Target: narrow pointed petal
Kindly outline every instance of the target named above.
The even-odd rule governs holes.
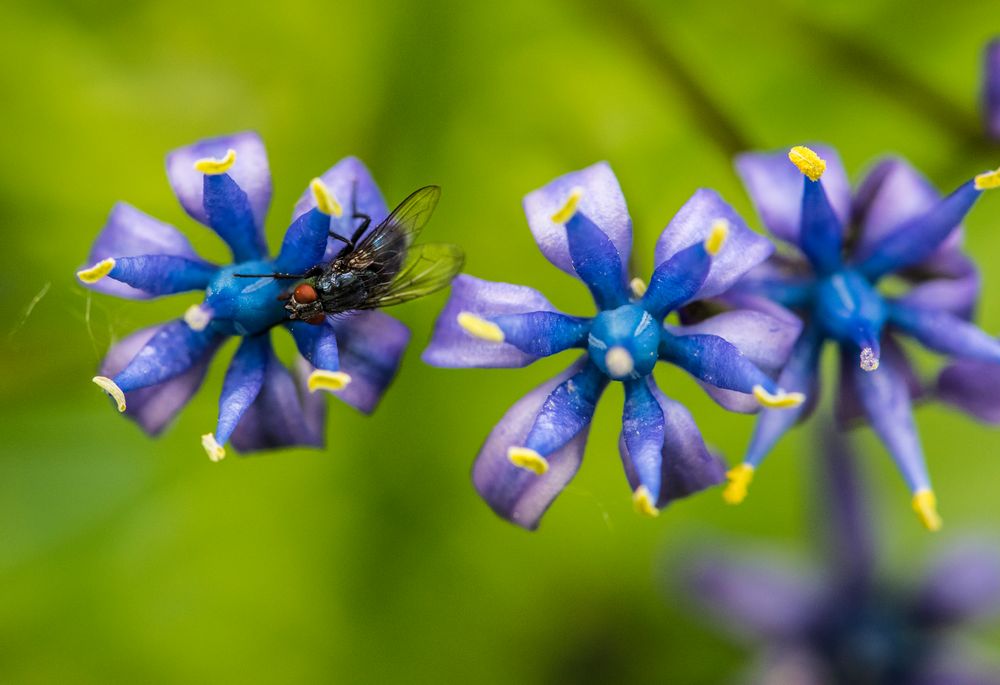
[[[369,231],[382,222],[389,215],[389,209],[369,170],[360,160],[354,157],[346,157],[318,178],[329,191],[342,210],[341,216],[329,216],[329,229],[341,237],[349,239],[361,224],[361,220],[351,216],[354,211],[372,218]],[[311,190],[307,187],[296,204],[293,214],[293,220],[297,219],[310,210],[316,208],[316,200]],[[323,261],[330,261],[346,247],[342,241],[329,239]]]
[[[150,435],[158,435],[194,395],[202,383],[213,355],[221,341],[220,339],[213,343],[202,358],[182,373],[161,383],[129,392],[127,396],[127,408],[125,414],[134,420]],[[98,371],[101,376],[112,378],[121,372],[128,364],[165,325],[160,325],[139,330],[112,346]]]
[[[333,327],[328,323],[320,325],[314,325],[299,321],[290,321],[286,325],[292,334],[299,352],[313,367],[328,371],[338,371],[340,367],[338,343]]]
[[[708,274],[713,262],[712,258],[705,249],[704,243],[700,242],[685,248],[672,256],[657,267],[641,300],[641,305],[657,321],[661,321],[672,311],[696,297]]]
[[[925,279],[915,284],[906,294],[899,298],[899,302],[915,307],[943,310],[966,320],[971,319],[980,295],[981,281],[977,267],[967,256],[956,252],[952,254],[936,256],[920,265],[920,270],[924,272]]]
[[[765,226],[775,237],[794,245],[799,245],[800,236],[802,201],[802,174],[789,162],[787,149],[772,153],[750,153],[739,155],[735,161],[735,166]],[[847,176],[839,156],[834,149],[824,145],[810,145],[812,149],[827,162],[823,177],[824,187],[831,206],[842,223],[846,223],[850,215],[851,191]]]
[[[657,269],[682,251],[695,244],[704,243],[718,220],[724,221],[728,227],[728,234],[721,250],[713,258],[707,275],[694,295],[690,299],[704,299],[713,297],[726,291],[752,269],[766,260],[774,251],[773,245],[766,238],[751,231],[740,215],[713,190],[699,188],[671,220],[658,239],[655,250],[655,262]]]
[[[855,259],[863,259],[868,256],[875,245],[904,223],[921,217],[933,208],[940,200],[940,193],[921,173],[901,158],[887,158],[874,165],[858,186],[853,205],[854,212],[853,223],[860,228],[853,238]]]
[[[491,508],[501,517],[526,529],[534,530],[550,504],[577,472],[582,459],[589,426],[585,428],[561,448],[547,455],[547,469],[541,476],[515,465],[508,459],[508,449],[525,443],[529,432],[548,397],[555,389],[579,371],[586,362],[582,359],[558,377],[536,388],[512,406],[492,431],[479,453],[472,471],[472,478],[475,488]]]
[[[936,558],[919,589],[916,604],[916,610],[922,622],[937,627],[945,627],[1000,614],[1000,553],[996,548],[995,541],[966,539]]]
[[[92,266],[106,259],[147,255],[165,255],[177,257],[205,264],[194,251],[186,237],[168,224],[159,221],[126,203],[120,202],[113,207],[103,228],[94,243],[88,258],[87,266]],[[132,299],[145,299],[155,296],[113,279],[104,278],[92,283],[83,283],[87,287],[99,292]]]
[[[170,183],[185,210],[200,223],[226,232],[222,236],[238,256],[240,260],[258,259],[267,256],[263,233],[264,222],[271,197],[271,182],[266,152],[262,141],[256,133],[246,132],[205,140],[171,152],[167,157],[167,172]],[[215,175],[219,180],[208,184],[215,199],[206,203],[206,179],[213,177],[195,169],[195,162],[208,158],[223,159],[231,149],[236,153],[235,163],[225,173]],[[221,221],[225,210],[237,212],[241,222],[240,227],[249,230],[248,234],[237,233],[235,226],[213,225],[212,213],[216,215],[215,222]]]
[[[256,399],[264,383],[267,363],[271,355],[271,345],[269,335],[262,335],[244,338],[232,360],[226,374],[219,403],[219,416],[214,436],[217,443],[222,447],[226,444],[245,413]]]
[[[986,131],[988,136],[995,141],[1000,141],[1000,37],[993,40],[988,44],[984,53],[983,90],[982,96],[983,100],[983,114]]]
[[[720,337],[733,345],[753,364],[769,376],[775,376],[787,361],[802,329],[801,319],[778,305],[769,304],[766,311],[751,309],[738,309],[718,314],[695,324],[668,328],[676,336],[704,334]],[[753,395],[718,387],[699,380],[704,390],[717,402],[728,410],[743,413],[754,413],[760,409],[760,404]]]
[[[611,240],[591,219],[578,211],[565,224],[572,264],[576,273],[590,291],[599,309],[603,310],[612,309],[629,301],[630,292],[626,284],[626,270],[622,265],[622,260]]]
[[[969,180],[925,213],[901,224],[893,231],[874,243],[867,254],[858,256],[858,269],[870,279],[874,280],[889,273],[918,264],[932,256],[959,225],[967,213],[977,201],[983,190],[977,188],[975,181]]]
[[[275,270],[282,273],[301,274],[315,266],[323,264],[329,238],[330,222],[331,217],[314,208],[294,219],[286,233],[280,252],[274,263]]]
[[[834,414],[839,426],[846,427],[857,420],[866,418],[866,413],[860,401],[854,381],[854,368],[858,367],[856,360],[852,365],[842,364],[839,370],[839,383],[835,400]],[[881,360],[897,369],[905,381],[911,400],[915,401],[922,397],[925,390],[924,385],[904,349],[896,340],[894,334],[884,334],[881,343]]]
[[[462,273],[453,281],[449,298],[436,323],[431,341],[421,357],[430,365],[449,368],[509,368],[526,366],[540,357],[529,354],[509,343],[475,337],[458,323],[460,315],[468,313],[487,320],[502,316],[538,312],[557,312],[550,302],[538,291],[524,286],[486,281]]]
[[[939,375],[936,385],[936,397],[988,424],[1000,425],[1000,395],[997,391],[1000,386],[1000,364],[966,361],[959,361],[945,367]]]
[[[622,273],[627,273],[632,243],[632,226],[625,200],[617,180],[609,165],[603,162],[560,177],[524,197],[523,205],[529,226],[542,252],[550,262],[570,275],[577,275],[570,254],[565,225],[553,221],[552,217],[563,207],[574,190],[582,191],[576,212],[584,214],[603,232],[618,253]]]
[[[263,385],[255,400],[246,411],[231,437],[231,443],[241,453],[301,445],[320,447],[324,444],[325,403],[321,393],[311,394],[305,390],[305,377],[312,368],[299,357],[296,365],[303,367],[295,380],[272,352],[268,357]]]
[[[717,387],[751,395],[757,385],[772,393],[777,392],[778,387],[772,379],[744,355],[736,346],[719,336],[702,334],[686,335],[677,335],[664,331],[661,337],[660,358],[683,369],[699,380]]]
[[[841,253],[843,246],[843,225],[832,206],[825,190],[823,179],[812,181],[807,177],[803,177],[800,247],[818,274],[828,274],[842,267]]]
[[[204,290],[218,271],[219,267],[199,260],[193,260],[185,257],[166,255],[148,255],[142,256],[113,258],[113,265],[106,277],[124,284],[151,297],[194,291]]]
[[[563,447],[590,425],[599,398],[609,381],[607,376],[590,362],[577,373],[557,387],[546,399],[537,415],[523,446],[544,458]]]
[[[123,370],[115,375],[112,380],[126,395],[135,390],[159,384],[179,376],[198,364],[214,350],[221,337],[209,327],[201,331],[193,331],[182,319],[163,325],[142,347]]]
[[[203,199],[208,224],[223,240],[231,249],[235,262],[242,262],[262,259],[267,256],[267,249],[262,230],[253,225],[255,220],[248,196],[229,175],[230,174],[206,174],[204,178]]]
[[[644,486],[652,502],[659,506],[662,485],[665,429],[664,415],[650,388],[651,379],[643,378],[625,384],[625,400],[623,414],[621,439],[623,447],[621,451],[627,477],[633,491]]]
[[[977,326],[947,312],[913,307],[897,302],[890,305],[890,322],[904,332],[915,338],[931,350],[957,358],[987,362],[1000,363],[1000,341],[986,333]]]
[[[335,317],[330,320],[338,346],[340,371],[348,375],[351,380],[344,389],[336,393],[337,397],[364,413],[370,413],[374,411],[386,390],[397,374],[407,345],[410,339],[410,332],[407,326],[391,316],[378,311],[360,311],[344,317]]]
[[[524,353],[536,358],[546,357],[572,348],[585,346],[591,326],[591,319],[570,316],[557,312],[539,311],[522,314],[510,314],[491,317],[487,320],[498,326],[503,335],[503,342],[512,345]]]

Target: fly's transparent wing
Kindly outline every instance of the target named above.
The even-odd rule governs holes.
[[[464,263],[464,251],[456,245],[438,243],[416,245],[410,249],[402,268],[386,290],[372,303],[373,307],[389,306],[409,301],[437,291],[447,286],[460,271]]]
[[[355,250],[356,253],[395,256],[401,257],[414,241],[428,221],[440,198],[440,186],[425,186],[413,192],[396,207],[388,217],[359,242]]]

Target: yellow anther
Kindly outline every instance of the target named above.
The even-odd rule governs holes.
[[[343,208],[325,183],[319,178],[314,178],[310,183],[310,188],[316,202],[318,210],[324,214],[338,218],[343,215]]]
[[[641,298],[647,290],[648,286],[641,278],[635,277],[630,282],[630,289],[634,297]]]
[[[805,394],[798,392],[787,392],[780,390],[773,394],[769,392],[761,385],[757,385],[753,387],[753,395],[762,406],[769,408],[776,408],[785,409],[798,407],[805,401]]]
[[[548,461],[536,451],[525,447],[510,447],[507,452],[507,459],[515,466],[532,472],[539,476],[544,474],[548,471],[549,465]]]
[[[457,318],[457,322],[466,332],[475,337],[487,341],[500,343],[504,342],[505,337],[503,332],[498,325],[469,312],[461,312]]]
[[[933,491],[929,489],[923,489],[915,492],[912,499],[912,506],[917,515],[927,530],[934,532],[939,531],[942,527],[942,520],[937,510],[937,506],[936,497]]]
[[[748,488],[753,479],[755,469],[753,465],[744,463],[737,466],[727,471],[726,476],[728,483],[723,492],[723,498],[726,503],[733,505],[739,504],[746,498],[747,494]]]
[[[219,462],[225,457],[226,453],[224,447],[218,443],[213,433],[205,434],[201,437],[202,445],[205,450],[208,457],[212,462]]]
[[[208,325],[212,319],[211,313],[199,305],[192,305],[184,312],[183,319],[188,326],[194,331],[203,331]]]
[[[116,383],[112,379],[102,376],[96,376],[91,380],[115,400],[119,412],[124,412],[126,409],[126,401],[124,393]]]
[[[789,160],[806,176],[813,181],[818,181],[826,169],[826,162],[815,152],[809,148],[804,146],[794,146],[788,154]]]
[[[233,149],[228,149],[224,157],[220,159],[208,157],[196,160],[193,166],[196,171],[209,175],[217,175],[225,173],[232,167],[236,160],[236,151]]]
[[[985,190],[994,189],[1000,187],[1000,169],[997,170],[983,173],[976,176],[974,180],[974,185],[977,190]]]
[[[114,258],[108,258],[101,261],[89,268],[78,271],[76,275],[83,283],[92,284],[98,282],[110,273],[115,266],[116,262]]]
[[[317,369],[310,374],[307,381],[307,386],[310,392],[314,392],[321,389],[331,391],[338,391],[344,389],[352,380],[350,375],[346,373],[338,371],[330,371]]]
[[[583,195],[583,189],[578,187],[572,189],[566,202],[560,209],[551,216],[551,219],[554,223],[563,224],[569,221],[576,212],[579,202]]]
[[[704,243],[706,252],[710,255],[715,256],[722,248],[729,234],[730,229],[729,222],[725,219],[720,218],[713,223],[710,234]]]
[[[636,512],[642,515],[650,517],[657,517],[660,512],[656,506],[646,485],[641,485],[634,491],[632,499],[633,505]]]

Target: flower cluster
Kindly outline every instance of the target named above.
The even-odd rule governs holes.
[[[354,213],[370,216],[374,227],[389,214],[381,193],[361,161],[347,157],[313,182],[298,201],[278,255],[269,259],[264,238],[264,221],[271,197],[271,182],[264,145],[256,134],[244,133],[206,140],[170,153],[167,158],[167,177],[182,206],[191,217],[213,230],[229,246],[235,263],[220,267],[198,257],[185,237],[175,229],[126,204],[115,205],[89,256],[89,267],[77,272],[81,282],[97,291],[134,300],[192,291],[204,291],[204,300],[176,320],[136,332],[112,347],[93,381],[114,398],[118,408],[151,434],[159,433],[196,392],[217,349],[230,335],[242,338],[224,379],[216,429],[201,438],[211,460],[223,459],[228,440],[242,452],[299,444],[321,446],[324,440],[323,400],[311,393],[320,389],[333,392],[360,411],[371,412],[397,371],[410,331],[397,320],[374,310],[306,322],[290,320],[285,308],[290,282],[261,274],[299,274],[336,256],[344,247],[344,240],[333,240],[330,235],[351,236],[355,231]],[[278,325],[291,332],[300,354],[294,378],[277,359],[271,347],[270,330]]]
[[[565,350],[578,349],[583,353],[566,372],[520,399],[497,424],[481,449],[472,473],[475,487],[497,514],[525,528],[535,528],[547,507],[578,470],[595,406],[609,381],[623,382],[626,397],[619,448],[637,511],[653,516],[672,500],[722,482],[722,463],[708,451],[688,410],[659,391],[651,375],[658,360],[678,366],[697,378],[717,401],[733,410],[752,411],[760,405],[787,409],[803,403],[802,394],[785,392],[771,377],[783,364],[800,328],[798,320],[781,309],[731,309],[691,325],[665,325],[666,316],[693,302],[721,295],[771,254],[772,245],[749,230],[733,209],[711,190],[698,190],[671,221],[657,241],[654,271],[648,285],[627,275],[633,228],[616,176],[604,163],[558,178],[525,198],[524,207],[530,229],[543,253],[556,267],[581,280],[592,295],[598,314],[581,318],[558,312],[539,292],[525,286],[488,282],[464,275],[458,278],[423,357],[429,364],[446,367],[520,367]]]

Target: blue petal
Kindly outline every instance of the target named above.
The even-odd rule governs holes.
[[[269,334],[244,338],[232,360],[226,374],[220,398],[218,423],[215,433],[216,440],[221,446],[227,442],[246,411],[256,399],[264,383],[266,368],[271,352],[271,347]]]
[[[532,426],[524,446],[535,451],[544,457],[564,446],[589,425],[593,417],[597,401],[609,381],[607,376],[590,362],[583,369],[561,384],[547,397]]]
[[[872,280],[901,269],[918,264],[933,255],[938,248],[951,234],[983,192],[975,188],[975,182],[970,180],[941,201],[925,214],[902,224],[894,231],[875,243],[867,254],[859,255],[859,270]]]
[[[160,383],[180,375],[202,360],[204,356],[214,350],[215,345],[220,337],[211,326],[201,331],[193,331],[184,321],[178,320],[164,325],[139,351],[126,367],[112,379],[124,393]]]
[[[286,232],[280,252],[274,263],[276,271],[293,274],[301,274],[313,267],[323,263],[329,237],[330,223],[331,217],[314,208],[296,218]]]
[[[233,179],[230,174],[208,174],[204,175],[203,201],[208,224],[229,246],[236,262],[250,261],[266,257],[267,251],[262,232],[257,230],[254,217],[248,196]]]
[[[596,224],[578,211],[566,224],[570,256],[576,273],[589,289],[600,310],[612,309],[626,303],[629,299],[621,256],[610,239]]]
[[[919,308],[905,305],[899,302],[890,303],[889,320],[893,324],[918,340],[928,348],[946,355],[972,360],[1000,363],[1000,342],[974,325],[945,311]]]
[[[204,290],[217,272],[219,267],[202,261],[196,261],[185,257],[168,255],[147,255],[132,257],[115,257],[115,265],[107,276],[113,279],[152,296],[168,295],[182,292]]]
[[[330,317],[329,321],[337,340],[341,371],[348,374],[352,379],[346,388],[336,393],[339,398],[364,413],[372,413],[398,371],[411,334],[407,326],[391,316],[379,311],[359,311],[347,316]]]
[[[703,242],[698,242],[676,253],[668,260],[657,267],[651,278],[646,293],[642,296],[641,305],[658,321],[662,321],[668,313],[695,297],[701,288],[711,268],[713,260],[706,250]]]
[[[549,356],[571,348],[585,346],[592,323],[591,319],[570,316],[557,312],[540,311],[521,314],[510,314],[487,318],[504,332],[504,342],[513,346],[523,352],[536,358]]]
[[[336,371],[340,369],[338,344],[334,329],[328,324],[314,325],[299,321],[291,321],[286,324],[292,334],[301,355],[314,367],[328,371]]]
[[[625,388],[626,397],[623,412],[622,433],[625,449],[622,453],[627,476],[633,491],[642,486],[646,487],[653,502],[659,503],[661,491],[662,479],[664,439],[664,415],[649,386],[650,379],[643,378],[626,383]]]
[[[803,175],[804,185],[802,199],[802,222],[800,240],[800,247],[815,269],[820,274],[828,274],[840,268],[842,263],[841,254],[843,243],[843,227],[828,199],[821,180],[813,181]]]
[[[264,383],[255,401],[244,414],[231,437],[231,442],[236,449],[243,453],[297,445],[322,446],[324,441],[325,401],[321,393],[306,393],[304,379],[312,368],[299,368],[297,383],[271,351],[269,355],[265,373]],[[308,366],[300,357],[299,367]]]
[[[760,385],[770,392],[776,392],[778,387],[771,378],[755,364],[745,357],[736,346],[719,336],[703,334],[676,336],[664,330],[661,335],[660,358],[683,369],[698,379],[717,387],[744,393],[752,393],[755,386]]]

